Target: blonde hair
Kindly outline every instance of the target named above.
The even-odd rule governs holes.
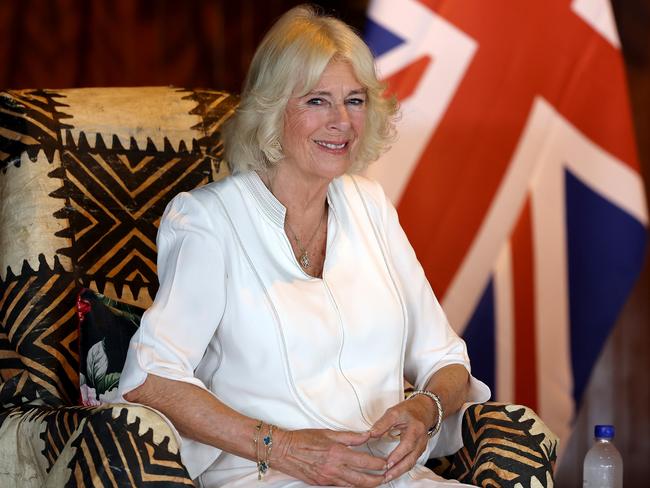
[[[350,171],[360,171],[386,151],[394,137],[394,117],[397,112],[396,99],[384,97],[385,86],[377,78],[373,56],[365,43],[347,24],[335,18],[323,15],[311,6],[301,5],[288,11],[275,23],[259,45],[251,63],[242,91],[240,104],[232,118],[224,125],[223,134],[225,157],[231,171],[266,170],[277,164],[284,157],[281,146],[285,107],[294,92],[298,91],[300,96],[307,94],[318,82],[329,62],[335,58],[349,63],[357,79],[367,90],[367,104],[365,128]]]

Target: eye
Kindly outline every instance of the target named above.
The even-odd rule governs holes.
[[[365,103],[365,99],[357,97],[353,97],[355,98],[350,98],[345,101],[349,105],[362,107]]]
[[[325,101],[323,98],[317,97],[312,98],[308,99],[306,103],[309,105],[313,105],[318,106],[322,105],[326,102]]]

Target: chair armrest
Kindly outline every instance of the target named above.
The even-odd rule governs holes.
[[[439,459],[430,460],[428,466],[443,477],[479,486],[486,486],[506,488],[550,487],[554,485],[553,472],[557,455],[558,439],[539,418],[532,409],[524,406],[489,402],[470,406],[463,416],[462,434],[464,447],[454,455]]]
[[[76,486],[88,487],[119,486],[141,486],[146,482],[154,482],[155,486],[176,487],[194,487],[193,483],[181,461],[176,437],[168,424],[157,412],[143,406],[114,404],[97,407],[19,407],[0,413],[0,485],[7,488],[16,488]]]

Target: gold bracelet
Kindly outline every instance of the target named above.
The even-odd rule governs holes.
[[[263,425],[263,421],[259,420],[255,428],[255,432],[253,440],[254,448],[256,459],[256,464],[258,472],[258,480],[261,480],[264,473],[261,468],[260,449],[259,451],[260,443],[260,438],[261,430]]]
[[[256,427],[254,439],[254,443],[256,459],[256,463],[258,474],[258,480],[261,480],[270,468],[270,460],[273,443],[273,430],[275,426],[271,424],[268,424],[268,430],[267,435],[262,438],[260,443],[260,438],[263,424],[260,420]],[[262,460],[261,450],[263,449],[264,458]]]
[[[263,439],[263,443],[265,447],[265,457],[263,461],[261,466],[262,470],[262,474],[266,474],[266,473],[270,468],[270,461],[271,453],[273,445],[273,431],[274,425],[268,423],[268,431],[267,435]]]
[[[431,437],[438,433],[441,427],[442,422],[443,418],[443,410],[441,402],[439,397],[434,393],[427,390],[415,390],[408,397],[409,400],[414,397],[419,395],[423,395],[428,397],[436,404],[437,410],[437,416],[433,427],[432,427],[427,431],[427,435]]]

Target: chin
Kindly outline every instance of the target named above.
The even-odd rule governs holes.
[[[339,164],[335,166],[337,167],[332,167],[324,169],[321,173],[324,178],[331,180],[341,176],[348,172],[351,166],[351,163],[347,163],[344,165]]]

